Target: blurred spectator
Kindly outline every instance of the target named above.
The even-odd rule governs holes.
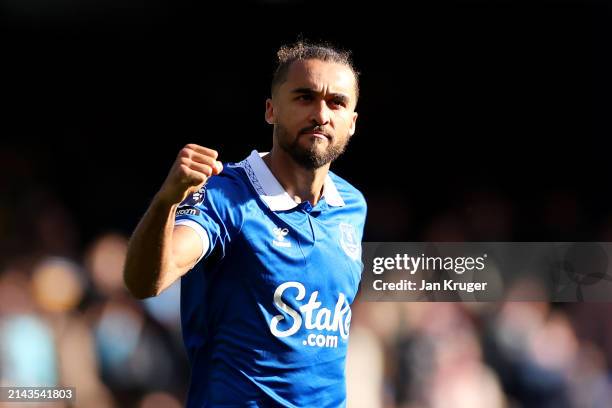
[[[33,270],[31,281],[32,289],[39,308],[53,329],[58,363],[58,370],[62,385],[75,387],[78,393],[77,407],[96,407],[104,408],[113,406],[112,396],[100,380],[98,374],[98,368],[90,326],[85,316],[78,312],[77,308],[80,304],[86,291],[86,286],[82,267],[64,258],[53,257],[42,260]]]
[[[34,303],[32,299],[28,280],[24,272],[17,270],[7,270],[0,275],[0,384],[4,386],[10,385],[17,386],[53,386],[59,384],[59,378],[57,366],[58,356],[56,352],[52,330],[42,317],[38,314]]]
[[[367,326],[354,321],[351,328],[346,370],[347,374],[347,406],[354,408],[381,408],[383,401],[383,387],[384,351],[379,338]]]
[[[108,233],[99,237],[90,245],[85,254],[85,265],[91,276],[98,292],[108,298],[127,294],[123,281],[123,269],[127,248],[127,239],[122,235],[115,233]]]
[[[114,390],[120,406],[134,406],[143,394],[150,390],[159,390],[181,395],[185,392],[189,371],[180,338],[180,320],[178,314],[179,300],[175,289],[160,297],[142,302],[134,299],[129,295],[123,284],[123,268],[127,247],[127,238],[116,233],[101,234],[86,250],[85,265],[92,279],[94,291],[98,296],[93,304],[89,307],[88,315],[91,320],[96,353],[100,366],[100,374],[105,383]],[[151,316],[145,311],[155,311]]]

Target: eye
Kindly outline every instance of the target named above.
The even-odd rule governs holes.
[[[313,99],[312,95],[306,94],[305,94],[298,96],[297,100],[310,101]]]
[[[345,107],[346,105],[343,99],[333,99],[331,102],[332,105],[338,106]]]

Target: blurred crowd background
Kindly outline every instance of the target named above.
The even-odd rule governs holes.
[[[2,270],[0,274],[0,385],[63,385],[77,387],[77,407],[179,407],[184,402],[189,372],[180,332],[178,283],[158,297],[141,301],[132,298],[123,286],[122,271],[128,236],[112,230],[95,236],[83,247],[77,222],[60,200],[50,192],[37,190],[22,209],[39,207],[31,218],[14,217],[15,211],[3,212]],[[610,371],[612,360],[612,303],[593,303],[502,302],[490,303],[365,302],[357,300],[354,305],[347,370],[349,407],[487,407],[608,407],[612,398]],[[493,229],[489,216],[509,228],[508,204],[489,196],[478,204],[480,217],[440,217],[424,237],[439,240],[469,240],[483,225]],[[537,282],[523,281],[511,290],[538,292]],[[374,210],[369,219],[383,216]],[[509,231],[496,231],[503,239]]]
[[[271,131],[262,118],[277,46],[295,40],[300,33],[313,40],[329,40],[352,51],[362,73],[358,130],[346,153],[332,168],[363,191],[369,204],[365,241],[612,241],[612,189],[609,178],[611,10],[606,2],[563,1],[419,2],[402,7],[382,4],[266,1],[211,6],[184,2],[47,2],[4,0],[1,6],[3,66],[0,125],[0,385],[63,385],[77,387],[77,407],[181,407],[187,390],[189,369],[181,338],[176,284],[157,298],[139,301],[126,294],[121,277],[128,236],[157,190],[181,146],[192,141],[218,149],[224,162],[241,160],[254,148],[264,151],[270,147]],[[612,304],[604,303],[497,302],[489,303],[363,302],[358,299],[354,306],[347,368],[349,407],[387,408],[466,407],[609,407],[612,400]],[[537,284],[526,281],[512,290],[539,291]]]

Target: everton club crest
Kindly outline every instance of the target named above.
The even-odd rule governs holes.
[[[346,223],[339,223],[340,233],[340,244],[342,248],[347,255],[354,260],[357,260],[360,256],[360,252],[361,248],[360,243],[357,238],[357,234],[353,225]]]

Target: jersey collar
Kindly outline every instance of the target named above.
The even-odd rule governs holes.
[[[259,153],[254,149],[249,156],[238,164],[245,169],[251,183],[262,199],[272,211],[281,211],[293,209],[298,205],[284,189],[261,158],[269,153]],[[345,204],[329,174],[327,174],[324,184],[322,197],[324,197],[328,205],[333,206],[344,206]]]

